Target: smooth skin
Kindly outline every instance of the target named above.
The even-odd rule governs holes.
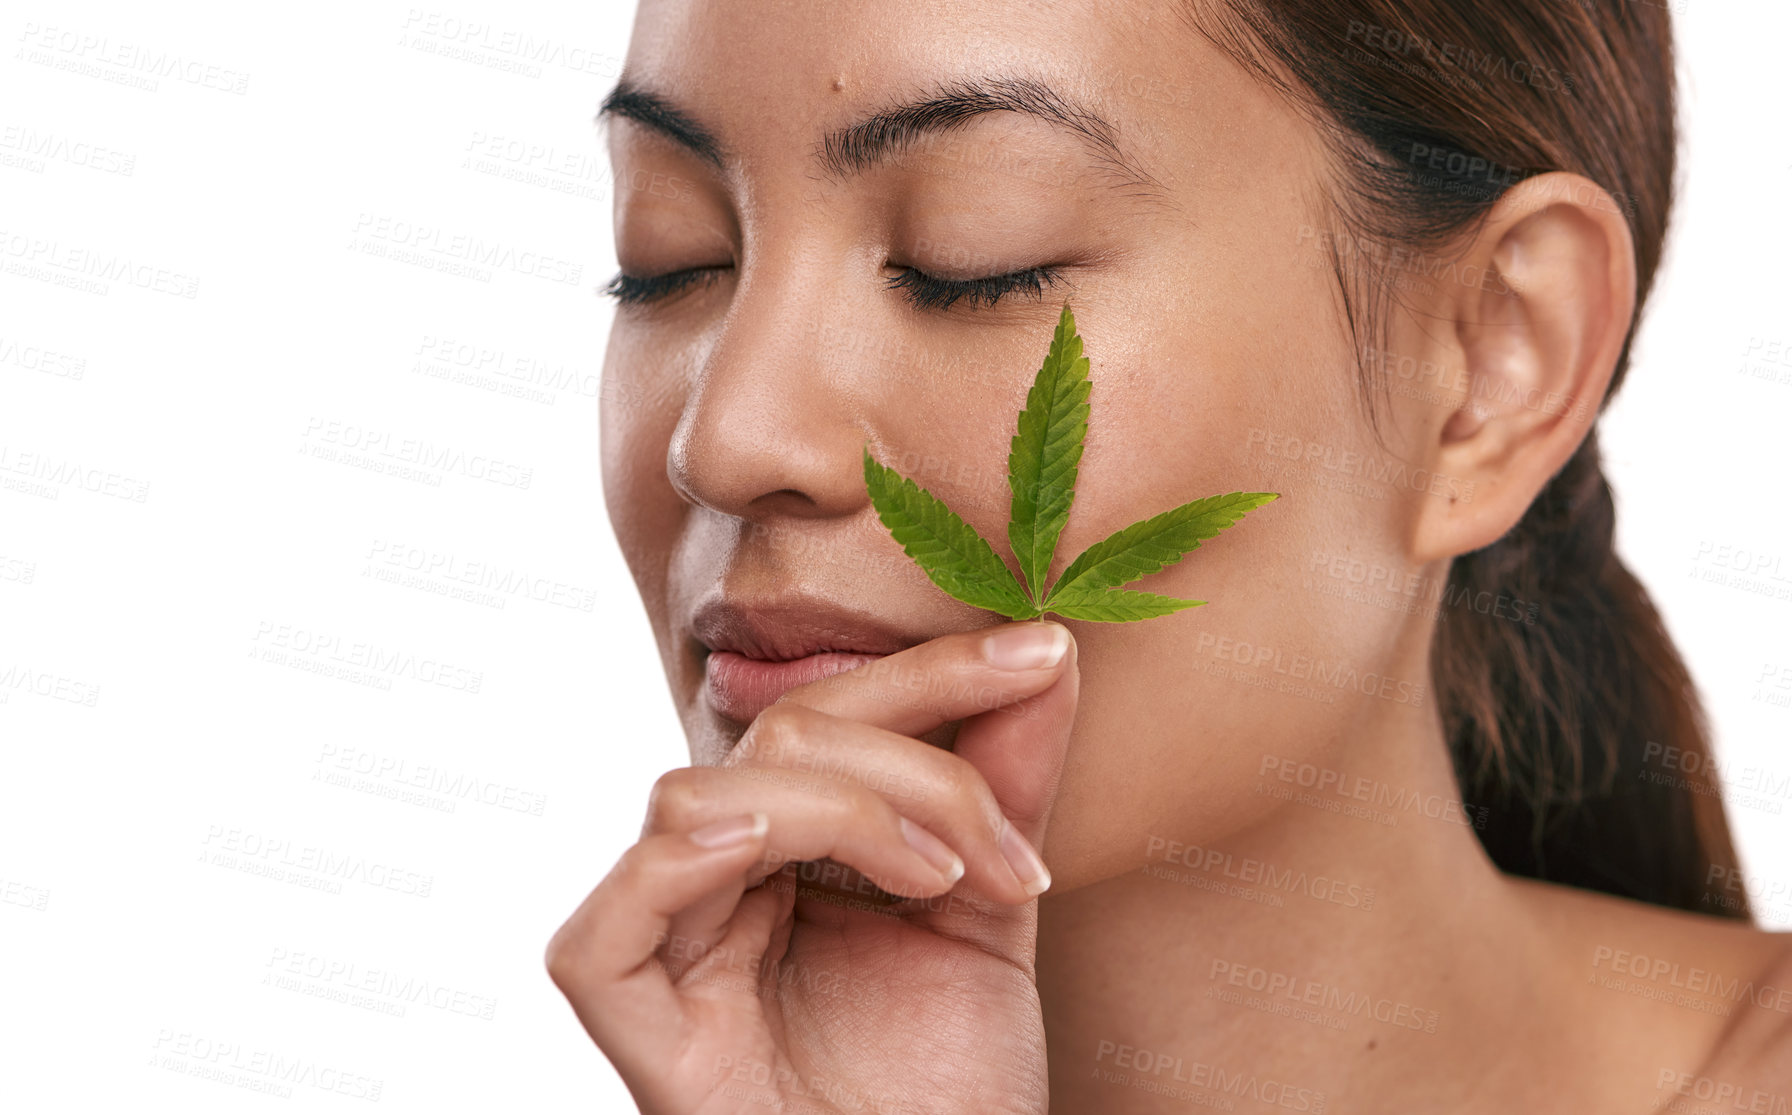
[[[1001,849],[1007,829],[1034,843],[1044,834],[1075,710],[1078,677],[1072,648],[1052,667],[1006,672],[986,664],[983,632],[962,632],[929,641],[884,660],[885,666],[966,680],[957,698],[925,708],[882,679],[901,675],[857,670],[795,690],[757,719],[719,766],[670,771],[655,786],[644,835],[557,934],[550,948],[550,968],[594,1038],[617,1065],[644,1112],[702,1112],[750,1109],[773,1095],[841,1103],[854,1096],[875,1110],[903,1101],[936,1110],[941,1095],[991,1113],[1044,1111],[1046,1043],[1034,969],[1038,906]],[[798,895],[792,872],[764,879],[783,863],[825,857],[852,866],[884,889],[916,900],[886,907],[856,892],[844,906]],[[707,824],[725,827],[749,810],[767,820],[766,832],[736,825],[734,842],[707,847],[690,839]],[[951,753],[913,739],[950,718],[966,718]],[[1000,709],[979,710],[977,689],[993,685],[1018,699]],[[828,781],[812,771],[845,765],[878,777]],[[1016,623],[1004,629],[1048,638],[1056,623]],[[901,829],[905,817],[921,828],[921,849]]]
[[[619,307],[606,358],[602,439],[606,507],[650,619],[694,762],[656,784],[642,836],[552,939],[547,968],[647,1113],[785,1110],[1104,1112],[1186,1111],[1192,1093],[1252,1110],[1645,1113],[1724,1096],[1792,1095],[1792,955],[1784,934],[1501,875],[1483,853],[1455,783],[1427,675],[1435,602],[1402,589],[1443,584],[1450,560],[1505,534],[1588,433],[1636,310],[1629,226],[1607,192],[1575,174],[1543,174],[1511,188],[1448,256],[1408,260],[1385,347],[1424,375],[1393,379],[1378,435],[1365,418],[1330,261],[1367,262],[1329,234],[1322,201],[1335,187],[1314,125],[1194,33],[1173,1],[919,4],[643,0],[624,71],[719,138],[714,162],[634,118],[610,121],[618,262],[635,277],[701,269],[703,280],[655,304]],[[861,444],[944,499],[988,539],[1005,538],[1007,441],[1065,296],[1091,357],[1091,420],[1072,513],[1049,576],[1118,527],[1214,491],[1271,490],[1282,497],[1137,588],[1212,603],[1140,624],[1068,623],[1073,646],[1055,668],[1000,672],[980,656],[984,636],[1013,626],[943,595],[900,552],[866,498]],[[874,665],[795,690],[749,725],[725,720],[708,705],[692,612],[716,594],[753,602],[801,593],[883,620],[917,644]],[[1075,135],[1022,112],[989,112],[858,176],[831,175],[815,159],[824,134],[951,80],[1030,76],[1100,112],[1145,175],[1127,178]],[[1045,264],[1059,275],[1040,295],[922,310],[885,283],[911,269],[962,280]],[[1007,825],[1041,851],[1052,885],[1036,900],[1023,887]],[[793,860],[846,867],[805,886]],[[884,908],[858,874],[906,901]]]

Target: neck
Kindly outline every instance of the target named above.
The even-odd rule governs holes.
[[[1339,746],[1307,765],[1267,760],[1257,784],[1244,791],[1280,801],[1270,817],[1202,848],[1148,836],[1145,861],[1135,869],[1042,901],[1037,965],[1055,1100],[1067,1111],[1182,1110],[1230,1094],[1240,1109],[1325,1110],[1344,1096],[1378,1110],[1470,1110],[1506,1060],[1522,1059],[1532,1074],[1548,1034],[1538,1034],[1534,981],[1554,966],[1531,907],[1489,861],[1475,834],[1479,810],[1460,801],[1440,726],[1431,710],[1401,707],[1369,712]]]

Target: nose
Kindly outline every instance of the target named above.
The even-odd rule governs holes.
[[[844,517],[868,506],[860,450],[870,434],[850,378],[851,369],[839,367],[817,341],[826,322],[847,316],[849,299],[841,297],[836,275],[824,274],[816,252],[791,249],[741,265],[731,302],[712,344],[704,352],[668,447],[667,470],[672,486],[692,504],[755,521],[780,514],[805,518]]]

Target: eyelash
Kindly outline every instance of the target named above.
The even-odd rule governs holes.
[[[639,277],[620,272],[602,289],[601,293],[616,300],[621,305],[638,305],[662,300],[700,281],[705,285],[715,280],[720,268],[700,268],[673,272],[658,276]]]
[[[1011,293],[1029,293],[1036,298],[1042,295],[1044,287],[1057,283],[1061,276],[1051,267],[1038,267],[1010,273],[967,280],[946,280],[927,275],[912,268],[885,280],[886,288],[902,290],[906,298],[918,309],[947,309],[960,299],[968,299],[973,307],[982,301],[992,306]],[[641,305],[666,299],[697,282],[707,285],[718,277],[721,268],[698,268],[647,277],[632,276],[620,272],[603,288],[602,293],[614,299],[621,305]]]
[[[902,289],[911,303],[921,309],[946,309],[959,299],[968,299],[973,307],[982,299],[992,306],[1010,293],[1029,293],[1036,298],[1041,297],[1044,287],[1055,284],[1059,279],[1058,273],[1050,267],[1037,267],[1015,272],[967,280],[946,280],[927,275],[912,268],[886,280],[886,286],[892,289]]]

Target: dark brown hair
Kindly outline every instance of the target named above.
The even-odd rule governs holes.
[[[1288,97],[1325,134],[1336,168],[1326,216],[1344,314],[1359,356],[1373,352],[1404,279],[1389,259],[1435,259],[1474,227],[1510,185],[1548,171],[1576,172],[1602,187],[1628,219],[1634,240],[1639,314],[1660,262],[1674,184],[1676,149],[1674,50],[1665,0],[1189,0],[1184,12],[1198,31]],[[1711,759],[1706,721],[1690,677],[1647,594],[1613,552],[1614,508],[1593,431],[1504,538],[1452,561],[1445,599],[1477,599],[1482,592],[1536,604],[1535,624],[1442,606],[1432,652],[1433,679],[1464,799],[1490,810],[1479,837],[1501,870],[1683,909],[1750,919]],[[1634,320],[1602,406],[1624,379],[1634,336]],[[1347,262],[1339,245],[1378,246]],[[1371,423],[1376,413],[1373,391],[1364,390]],[[1363,367],[1365,388],[1378,377]]]

